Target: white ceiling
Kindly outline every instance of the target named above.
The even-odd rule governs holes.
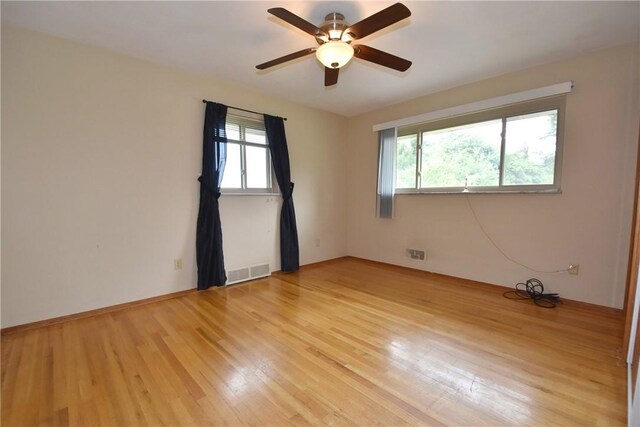
[[[323,87],[323,68],[312,55],[263,71],[256,70],[255,65],[298,50],[317,46],[311,36],[266,13],[268,8],[281,6],[318,26],[331,11],[343,12],[348,22],[354,23],[392,4],[387,1],[326,1],[304,2],[266,1],[164,2],[1,2],[2,25],[11,24],[85,43],[104,47],[136,57],[237,82],[298,103],[348,116],[354,115],[429,93],[540,64],[574,56],[597,49],[640,40],[640,2],[478,2],[404,1],[412,13],[411,17],[364,39],[362,43],[414,61],[412,67],[404,74],[356,59],[341,69],[338,85],[328,88]]]

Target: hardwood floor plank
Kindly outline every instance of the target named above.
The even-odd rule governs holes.
[[[351,258],[347,258],[226,288],[217,288],[125,308],[2,335],[1,392],[2,426],[69,425],[224,425],[228,426],[475,425],[626,425],[626,371],[619,361],[624,319],[617,311],[569,302],[551,310],[503,298],[503,288]]]

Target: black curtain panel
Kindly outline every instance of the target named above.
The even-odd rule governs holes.
[[[203,152],[202,173],[199,178],[200,184],[200,198],[196,239],[196,257],[198,273],[197,290],[203,290],[213,286],[223,286],[227,280],[224,265],[222,234],[219,207],[220,189],[226,161],[226,145],[227,141],[225,129],[227,106],[211,102],[206,102],[203,143]]]
[[[292,197],[294,185],[290,179],[290,165],[283,118],[271,116],[264,114],[265,128],[273,166],[278,184],[282,193],[283,201],[280,222],[280,236],[281,270],[285,272],[292,272],[299,269],[299,247],[296,220],[294,206]]]

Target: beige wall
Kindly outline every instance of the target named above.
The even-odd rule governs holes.
[[[547,289],[567,298],[614,307],[621,307],[624,293],[632,205],[635,161],[638,130],[638,49],[636,45],[608,49],[571,60],[542,66],[459,87],[413,100],[354,118],[349,121],[349,193],[348,206],[349,254],[360,257],[507,286],[535,277],[543,281]],[[508,261],[487,241],[475,222],[464,195],[399,195],[395,201],[395,218],[391,220],[377,219],[375,215],[377,141],[371,127],[375,124],[493,97],[562,82],[575,80],[575,90],[567,96],[562,191],[561,195],[507,194],[468,196],[485,228],[502,249],[514,259],[540,270],[564,269],[571,263],[580,263],[580,275],[534,273]],[[428,252],[426,261],[412,261],[405,255],[405,248],[424,248]]]
[[[349,119],[275,99],[231,83],[155,65],[107,51],[5,26],[2,30],[2,328],[195,287],[194,235],[197,210],[204,98],[286,117],[298,222],[302,264],[350,255],[509,286],[532,277],[539,277],[549,289],[565,297],[620,308],[624,289],[638,126],[638,46],[621,47],[460,87]],[[462,195],[397,196],[394,220],[375,218],[377,143],[372,124],[569,80],[577,82],[574,92],[568,96],[562,195],[473,195],[469,197],[486,229],[510,256],[539,269],[559,269],[576,262],[581,264],[579,276],[538,274],[504,260],[480,232]],[[278,270],[278,197],[223,196],[221,209],[227,269],[265,261]],[[404,256],[407,246],[427,249],[427,261],[417,263]],[[184,259],[184,270],[173,271],[173,258]]]
[[[151,64],[103,50],[21,30],[2,27],[2,328],[196,287],[194,235],[199,196],[198,185],[202,148],[203,98],[285,117],[291,160],[300,240],[301,264],[305,264],[346,255],[346,171],[344,139],[346,118],[282,101],[231,83]],[[279,270],[278,235],[279,197],[222,196],[221,206],[226,264],[228,269],[266,261]],[[184,270],[173,269],[173,259],[183,258]]]

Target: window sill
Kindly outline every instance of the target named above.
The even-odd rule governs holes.
[[[221,196],[266,196],[270,197],[277,196],[281,196],[281,194],[279,193],[274,193],[268,192],[270,193],[260,192],[221,192]]]
[[[455,190],[433,191],[400,191],[396,190],[395,195],[436,195],[440,194],[453,195],[476,194],[562,194],[562,189],[546,189],[544,190],[486,190],[464,191]]]

